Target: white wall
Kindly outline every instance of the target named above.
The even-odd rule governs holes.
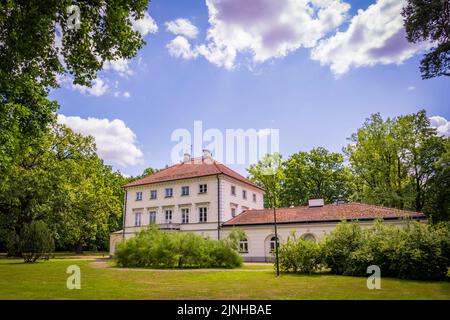
[[[245,208],[252,209],[263,209],[264,207],[263,197],[264,193],[261,189],[252,186],[228,177],[224,176],[222,179],[221,188],[221,210],[222,208],[221,221],[224,222],[229,220],[232,218],[232,214],[231,210],[232,206],[236,208],[236,215],[240,214]],[[231,186],[235,186],[236,194],[234,195],[231,194]],[[247,199],[243,199],[243,190],[247,190]],[[256,194],[256,202],[253,201],[253,194]]]
[[[248,226],[238,227],[246,233],[248,244],[248,253],[243,253],[242,255],[245,261],[252,261],[261,262],[270,260],[273,256],[270,252],[270,240],[275,234],[273,225],[265,225],[261,226]],[[337,223],[316,223],[312,224],[281,224],[277,225],[277,231],[280,243],[284,243],[293,232],[297,238],[302,237],[308,234],[312,234],[319,242],[323,240],[327,233],[331,232],[336,227]],[[401,221],[385,221],[385,223],[394,224],[402,227],[405,223]],[[221,230],[224,237],[230,232],[232,228],[226,227]],[[360,222],[361,227],[370,227],[374,222]]]

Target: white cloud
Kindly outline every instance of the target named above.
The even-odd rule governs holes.
[[[338,76],[347,72],[351,67],[372,66],[378,64],[400,64],[422,49],[426,48],[426,44],[410,44],[405,37],[405,31],[403,27],[403,19],[401,12],[404,2],[403,0],[379,0],[374,4],[370,5],[366,10],[358,10],[358,13],[352,18],[349,26],[346,31],[338,32],[333,36],[320,42],[311,52],[311,58],[318,61],[323,65],[328,65],[334,74]]]
[[[133,30],[136,31],[140,32],[143,37],[150,33],[155,33],[158,31],[158,27],[156,23],[153,19],[148,13],[149,12],[145,12],[145,14],[143,18],[138,20],[136,20],[132,18],[130,19],[132,26]]]
[[[416,89],[415,86],[410,86],[406,89],[409,91],[412,91]]]
[[[190,20],[182,18],[180,18],[175,20],[166,22],[165,24],[168,31],[176,35],[179,35],[184,36],[188,38],[196,38],[198,33],[198,30],[196,26],[192,24]]]
[[[181,36],[177,36],[177,37],[168,43],[166,47],[168,48],[169,52],[170,55],[174,57],[186,59],[191,59],[195,58],[199,55],[198,54],[196,50],[191,48],[191,46],[189,42],[185,37]]]
[[[233,0],[206,0],[209,13],[209,22],[211,26],[207,33],[207,42],[197,47],[197,52],[212,63],[225,68],[230,69],[234,67],[236,58],[238,53],[249,53],[254,63],[261,63],[271,58],[284,57],[289,53],[301,47],[313,47],[317,41],[336,28],[343,22],[350,7],[347,3],[340,0],[255,0],[251,1]]]
[[[450,137],[450,121],[447,120],[443,117],[439,116],[433,116],[429,118],[431,127],[432,127],[436,128],[439,135],[447,137]]]
[[[120,58],[120,59],[110,61],[108,60],[104,62],[103,69],[106,70],[112,70],[123,76],[127,75],[131,75],[134,73],[133,72],[130,68],[128,63],[129,61],[125,59]]]
[[[114,92],[114,97],[118,98],[121,97],[126,98],[130,98],[131,96],[129,92],[127,91],[123,92],[121,91],[118,91]]]
[[[98,77],[92,81],[92,87],[83,86],[78,84],[73,84],[71,85],[72,89],[76,90],[84,94],[86,94],[94,96],[100,96],[104,95],[107,91],[109,87],[108,86],[102,78]]]
[[[129,128],[125,124],[122,120],[117,119],[111,120],[105,119],[89,118],[85,119],[75,116],[66,116],[58,113],[58,122],[67,126],[79,134],[94,136],[99,156],[109,163],[124,166],[135,165],[141,163],[143,159],[143,153],[136,144],[137,141],[135,133]]]

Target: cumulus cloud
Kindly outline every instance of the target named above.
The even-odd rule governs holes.
[[[153,19],[148,13],[149,12],[145,12],[144,17],[141,19],[136,20],[132,18],[130,19],[131,21],[132,27],[134,31],[136,31],[140,32],[143,37],[150,33],[155,33],[158,31],[158,27],[156,23]]]
[[[338,32],[333,36],[327,39],[322,40],[311,52],[311,58],[318,61],[323,65],[329,66],[334,74],[338,76],[347,72],[351,67],[372,66],[378,64],[399,64],[411,57],[417,52],[426,48],[426,44],[411,44],[406,40],[401,13],[404,2],[403,0],[379,0],[374,4],[370,5],[366,10],[359,10],[357,14],[353,17],[346,31]]]
[[[438,116],[433,116],[429,118],[431,127],[437,128],[436,129],[439,135],[443,136],[448,137],[450,136],[450,121],[446,120],[444,117]]]
[[[249,53],[254,63],[260,63],[272,58],[282,57],[301,47],[313,47],[317,41],[336,28],[343,22],[350,7],[347,3],[340,0],[250,0],[246,1],[238,0],[206,0],[209,14],[210,27],[207,32],[207,42],[197,47],[197,52],[213,64],[230,69],[235,66],[235,60],[238,53]]]
[[[143,159],[143,153],[137,145],[137,141],[135,133],[129,128],[125,124],[122,120],[116,119],[111,121],[107,119],[89,118],[85,119],[75,116],[66,116],[58,113],[58,122],[67,126],[77,133],[84,135],[90,135],[94,137],[99,156],[109,163],[124,166],[135,165],[141,163]]]
[[[180,35],[189,38],[196,38],[198,33],[198,30],[196,26],[192,24],[190,20],[182,18],[177,19],[172,21],[169,21],[165,23],[167,31],[168,31],[176,35]]]
[[[167,46],[170,55],[174,57],[186,59],[191,59],[195,58],[199,55],[198,54],[196,50],[191,48],[191,44],[189,42],[185,37],[181,36],[177,36],[177,37],[168,43]]]
[[[97,77],[97,78],[93,80],[91,88],[83,85],[75,84],[71,84],[71,88],[80,92],[84,94],[86,94],[94,96],[100,96],[104,95],[107,91],[109,87],[103,79],[99,77]]]

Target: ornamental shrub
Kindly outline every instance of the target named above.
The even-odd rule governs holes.
[[[358,223],[354,222],[348,223],[344,221],[339,224],[336,227],[332,232],[327,235],[322,245],[322,253],[324,262],[333,273],[339,274],[343,274],[350,269],[351,257],[351,253],[360,248],[363,241],[363,237],[361,228]]]
[[[234,242],[228,239],[220,240],[205,239],[196,234],[188,232],[178,232],[162,231],[153,226],[148,229],[142,231],[134,237],[129,239],[118,245],[116,252],[116,256],[117,264],[122,267],[172,268],[213,268],[217,267],[226,268],[232,268],[242,265],[242,259],[236,250]]]
[[[382,276],[389,276],[410,279],[442,279],[446,277],[450,263],[450,229],[449,224],[431,225],[417,222],[405,221],[406,226],[402,227],[384,224],[380,220],[371,227],[363,229],[356,223],[342,223],[332,232],[326,238],[322,246],[322,250],[326,266],[330,268],[332,272],[339,274],[366,276],[367,266],[376,265],[380,267]]]
[[[279,250],[279,257],[280,269],[285,272],[299,272],[311,274],[314,271],[318,269],[321,261],[321,253],[319,245],[313,241],[304,240],[303,238],[296,239],[295,235],[291,235],[286,242],[281,244]]]

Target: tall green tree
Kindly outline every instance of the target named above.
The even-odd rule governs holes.
[[[283,164],[283,169],[285,177],[284,190],[282,197],[282,201],[285,206],[294,205],[304,205],[308,203],[308,199],[315,197],[323,197],[325,202],[330,203],[342,199],[348,199],[351,195],[351,182],[349,170],[344,165],[344,159],[342,154],[328,151],[324,148],[320,147],[312,149],[310,152],[299,152],[290,156]]]
[[[422,211],[432,195],[430,187],[432,179],[436,174],[436,164],[442,157],[445,151],[445,138],[439,137],[434,129],[430,127],[429,120],[424,110],[414,114],[383,120],[380,114],[375,114],[366,120],[363,126],[355,133],[350,138],[351,143],[343,149],[349,161],[353,174],[357,177],[359,197],[362,201],[396,208]]]
[[[51,0],[35,1],[10,0],[0,2],[0,236],[0,243],[8,232],[19,234],[24,225],[34,220],[50,219],[66,199],[60,189],[65,186],[64,181],[79,182],[89,190],[90,185],[69,178],[69,171],[78,172],[83,170],[75,166],[72,161],[82,160],[87,163],[96,157],[91,138],[87,140],[64,129],[55,127],[57,102],[48,100],[49,91],[58,86],[58,79],[67,76],[76,84],[89,86],[106,61],[132,58],[144,44],[141,34],[133,30],[132,22],[145,16],[149,0],[74,1],[70,0]],[[57,229],[53,227],[57,242],[61,245],[67,242],[65,238],[58,236]],[[119,178],[110,174],[110,178],[117,186]],[[121,191],[114,187],[113,197],[120,196]],[[112,218],[110,222],[117,225],[121,219]],[[78,10],[72,8],[79,8],[79,24],[75,16]],[[94,167],[106,169],[97,162]]]
[[[280,153],[266,154],[259,162],[251,166],[247,170],[250,174],[249,179],[265,189],[266,193],[264,199],[264,206],[267,208],[277,208],[281,206],[282,202],[283,184],[284,186],[285,176],[282,167],[282,157]]]
[[[404,18],[404,24],[408,41],[414,43],[425,41],[430,42],[435,46],[422,58],[420,69],[423,79],[427,79],[440,76],[450,76],[450,0],[408,0],[403,9],[402,14]]]

